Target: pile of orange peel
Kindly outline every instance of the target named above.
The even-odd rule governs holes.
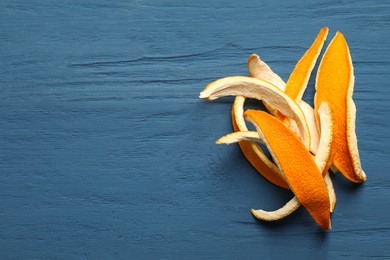
[[[215,142],[219,144],[227,144],[238,143],[245,157],[262,176],[275,185],[290,190],[294,193],[294,197],[282,207],[274,211],[250,210],[257,219],[268,221],[279,220],[291,214],[302,204],[321,228],[327,230],[331,229],[330,213],[333,212],[336,202],[336,196],[329,170],[335,173],[339,171],[349,180],[356,183],[365,182],[366,176],[361,166],[355,130],[356,108],[353,100],[354,78],[353,67],[348,45],[342,33],[337,31],[323,55],[317,71],[315,86],[314,108],[301,99],[308,84],[310,76],[325,42],[329,29],[325,27],[321,29],[315,40],[296,65],[286,83],[256,54],[250,55],[248,62],[249,76],[230,76],[219,79],[209,84],[200,94],[200,98],[210,100],[228,96],[236,96],[232,108],[232,123],[234,132],[222,137]],[[244,105],[246,98],[261,100],[269,112],[251,109],[244,112]],[[249,131],[244,118],[255,126],[256,131]],[[259,143],[264,145],[271,155],[272,159],[266,156]]]

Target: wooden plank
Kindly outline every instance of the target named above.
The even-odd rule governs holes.
[[[323,1],[308,1],[297,4],[289,1],[243,3],[235,1],[118,1],[107,3],[92,1],[45,2],[33,1],[1,1],[0,6],[0,177],[0,259],[134,258],[138,259],[185,258],[276,258],[293,257],[348,258],[390,257],[390,226],[388,222],[390,195],[388,120],[390,111],[388,30],[390,5],[382,1],[333,2]],[[236,146],[216,146],[213,141],[230,131],[230,98],[208,103],[198,99],[199,92],[212,80],[229,75],[247,75],[246,60],[250,53],[259,53],[284,80],[322,26],[330,26],[330,39],[337,29],[344,33],[349,44],[355,67],[356,84],[354,96],[357,108],[357,132],[363,166],[368,176],[367,184],[351,185],[339,173],[334,179],[338,202],[332,218],[333,231],[322,233],[304,209],[277,223],[257,222],[250,214],[250,207],[274,209],[282,205],[291,197],[291,193],[274,187],[264,180],[252,169]],[[305,98],[310,104],[314,91],[314,81],[311,79]]]

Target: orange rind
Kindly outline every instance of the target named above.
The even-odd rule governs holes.
[[[354,182],[361,182],[366,180],[366,176],[361,166],[355,130],[356,110],[352,96],[354,84],[354,78],[352,61],[347,43],[342,33],[337,32],[334,38],[333,38],[324,54],[318,69],[316,81],[315,108],[317,113],[320,104],[324,101],[328,102],[332,110],[332,116],[334,119],[334,134],[332,148],[334,155],[333,163],[337,168],[345,177]]]
[[[329,160],[333,124],[332,124],[329,106],[324,102],[319,110],[323,134],[320,141],[321,145],[321,149],[319,149],[317,154],[314,158],[316,164],[319,170],[322,174],[326,173],[324,177],[330,200],[330,212],[333,212],[336,201],[336,197],[332,181],[326,169],[327,163]],[[262,220],[273,221],[281,219],[293,213],[301,204],[294,197],[283,207],[275,211],[256,210],[252,209],[251,212],[257,218]],[[242,132],[236,132],[223,136],[216,141],[217,144],[229,144],[246,141],[257,142],[264,144],[264,140],[260,138],[256,131],[244,131]],[[281,172],[280,174],[284,182],[286,179],[285,177]],[[277,167],[271,162],[270,162],[273,166]]]
[[[330,202],[327,187],[322,175],[310,153],[298,137],[280,121],[274,117],[262,111],[251,110],[247,110],[244,115],[248,121],[254,124],[259,135],[264,142],[272,156],[275,163],[285,176],[290,187],[300,203],[304,206],[319,226],[325,229],[331,229],[330,218]]]
[[[288,216],[298,209],[301,205],[297,197],[295,195],[291,200],[287,202],[284,206],[274,211],[267,211],[260,209],[255,210],[252,207],[251,212],[252,214],[255,218],[266,221],[276,221],[284,218]]]
[[[301,100],[304,92],[307,86],[312,71],[319,56],[327,36],[329,30],[326,26],[320,30],[320,31],[315,40],[299,61],[298,61],[287,82],[284,91],[288,96],[297,101]]]

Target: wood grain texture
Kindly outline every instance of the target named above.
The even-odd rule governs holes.
[[[286,1],[176,1],[170,0],[148,1],[12,1],[2,0],[0,7],[0,259],[150,259],[247,258],[279,259],[287,255],[293,257],[316,257],[321,259],[390,258],[390,224],[389,123],[390,105],[390,55],[389,50],[390,4],[385,1],[304,1],[297,3]],[[356,81],[354,98],[357,106],[357,133],[363,168],[369,177],[363,185],[350,184],[338,173],[334,178],[338,202],[332,218],[333,231],[324,233],[318,229],[308,213],[302,209],[282,221],[270,224],[256,221],[250,214],[250,208],[276,209],[291,198],[291,193],[277,188],[262,179],[251,167],[236,146],[216,146],[213,141],[231,131],[230,112],[232,98],[208,103],[198,99],[198,94],[208,82],[223,76],[247,74],[246,59],[252,53],[257,53],[285,80],[322,26],[330,26],[330,37],[338,30],[343,32],[349,44],[355,68]],[[314,81],[312,77],[304,98],[308,103],[313,103]]]

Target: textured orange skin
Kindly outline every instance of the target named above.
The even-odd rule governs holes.
[[[330,229],[330,201],[327,188],[323,177],[310,153],[301,141],[297,135],[284,125],[281,121],[265,112],[254,110],[247,110],[244,115],[249,120],[257,125],[256,127],[264,136],[266,140],[268,149],[270,150],[276,162],[280,167],[287,179],[289,185],[301,204],[305,207],[320,227],[324,229]]]
[[[320,30],[318,35],[315,40],[311,46],[305,53],[296,65],[289,78],[286,84],[285,92],[288,96],[294,100],[299,101],[302,97],[304,90],[302,87],[306,87],[308,79],[309,78],[314,64],[318,57],[328,33],[329,29],[325,27]]]
[[[297,63],[288,80],[285,87],[285,93],[291,98],[296,101],[301,100],[309,78],[312,71],[314,65],[319,55],[329,30],[327,27],[321,29],[314,42]],[[286,117],[278,111],[278,117],[282,120]]]
[[[348,90],[353,87],[353,68],[348,46],[346,41],[342,33],[337,32],[325,53],[319,66],[317,74],[316,86],[315,105],[316,116],[318,120],[317,111],[322,101],[326,101],[330,105],[334,126],[333,141],[332,143],[331,152],[334,156],[333,162],[338,169],[345,177],[354,182],[361,182],[365,180],[356,173],[354,168],[350,150],[348,146],[347,135],[347,117],[349,112],[347,106],[347,99],[351,97],[352,92]]]
[[[252,147],[253,145],[257,145],[258,144],[248,141],[241,141],[240,140],[239,145],[243,153],[246,158],[257,171],[265,178],[272,183],[282,188],[289,189],[291,189],[290,188],[285,180],[279,176],[280,175],[276,172],[261,160],[259,159],[257,155],[254,151]],[[234,110],[232,110],[232,123],[234,131],[240,131],[236,123],[234,114]]]

